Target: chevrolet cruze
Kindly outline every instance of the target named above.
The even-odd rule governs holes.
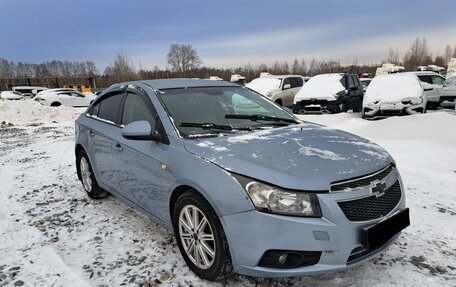
[[[202,278],[213,280],[223,278],[232,272],[259,277],[287,277],[341,270],[354,266],[380,253],[395,241],[400,231],[409,225],[409,213],[405,205],[404,187],[394,161],[386,151],[370,141],[345,132],[298,120],[288,111],[266,98],[242,86],[222,81],[172,79],[140,81],[116,84],[104,91],[76,121],[76,141],[75,146],[77,173],[89,198],[100,198],[111,194],[142,212],[174,233],[183,258],[192,271]]]

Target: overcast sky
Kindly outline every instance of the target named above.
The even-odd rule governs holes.
[[[291,62],[295,58],[332,60],[340,60],[342,64],[350,63],[357,59],[359,63],[372,63],[386,58],[389,47],[398,48],[401,58],[415,37],[426,37],[434,54],[442,54],[446,44],[456,45],[456,0],[380,0],[374,1],[340,0],[285,0],[277,1],[255,0],[244,1],[240,0],[222,1],[204,0],[168,1],[135,0],[125,1],[75,0],[71,1],[55,0],[0,0],[0,57],[15,61],[40,62],[50,60],[92,60],[101,71],[112,61],[116,53],[122,49],[136,65],[151,69],[154,65],[165,67],[165,57],[171,43],[188,43],[197,49],[205,66],[230,67],[242,66],[247,63],[256,64],[287,60]]]

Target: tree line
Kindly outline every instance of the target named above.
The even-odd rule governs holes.
[[[48,61],[43,63],[13,62],[0,57],[0,79],[24,77],[33,78],[52,78],[93,77],[99,87],[106,87],[117,82],[136,80],[183,77],[192,78],[208,78],[213,75],[229,81],[232,74],[241,74],[249,81],[259,76],[260,72],[268,72],[272,74],[294,74],[306,76],[312,76],[317,74],[335,72],[374,73],[376,69],[381,63],[360,65],[356,59],[349,65],[341,65],[340,61],[312,59],[308,64],[304,59],[296,59],[290,64],[286,61],[277,61],[271,64],[262,63],[257,65],[247,63],[241,67],[228,69],[207,67],[202,65],[203,63],[198,54],[197,49],[188,44],[171,44],[166,59],[168,67],[161,70],[157,65],[153,69],[137,68],[124,52],[117,52],[113,62],[105,68],[104,72],[100,73],[93,61]],[[456,57],[456,46],[447,45],[441,54],[432,55],[426,38],[416,38],[401,58],[399,49],[391,47],[388,52],[386,58],[382,63],[387,62],[402,65],[408,70],[415,70],[417,66],[431,64],[446,67],[451,57]]]

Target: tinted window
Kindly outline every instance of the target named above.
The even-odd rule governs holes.
[[[432,80],[431,76],[427,75],[418,75],[418,79],[419,77],[420,81],[425,82],[431,84],[433,83]]]
[[[356,86],[360,86],[361,85],[359,79],[356,75],[351,76],[353,77],[353,80]]]
[[[135,121],[145,120],[149,122],[153,127],[155,124],[155,120],[154,115],[148,107],[146,102],[144,98],[136,94],[128,93],[125,101],[122,119],[122,124],[125,125]]]
[[[98,118],[102,119],[115,123],[117,123],[117,119],[120,106],[121,106],[122,96],[124,94],[115,94],[105,98],[103,98],[99,104]]]
[[[283,80],[283,84],[282,87],[286,86],[284,85],[290,84],[291,86],[290,78],[286,78]]]
[[[303,86],[303,82],[302,78],[290,78],[291,88],[294,88]]]
[[[351,87],[355,86],[355,84],[353,80],[353,77],[352,76],[348,76],[348,86]]]
[[[443,85],[443,84],[445,80],[444,78],[437,76],[432,76],[432,80],[433,84],[439,85]]]

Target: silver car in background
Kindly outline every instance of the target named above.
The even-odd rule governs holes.
[[[386,151],[370,141],[348,133],[311,123],[302,122],[267,98],[239,85],[222,81],[172,79],[140,81],[116,84],[105,90],[76,121],[76,140],[75,147],[77,174],[90,198],[101,198],[111,193],[127,204],[139,210],[175,234],[179,249],[189,268],[203,279],[216,280],[228,276],[231,272],[260,277],[276,277],[297,276],[345,269],[356,265],[382,252],[396,240],[401,230],[409,225],[409,212],[405,205],[405,189],[394,161]]]

